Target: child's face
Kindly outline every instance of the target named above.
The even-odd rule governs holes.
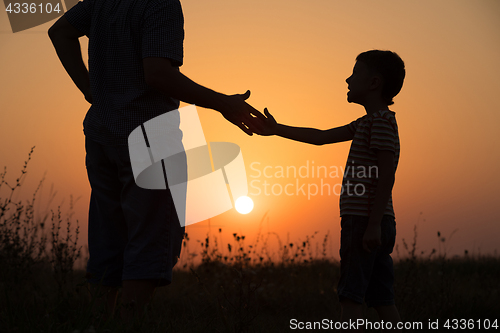
[[[353,69],[352,75],[348,78],[346,80],[349,90],[347,94],[347,99],[349,103],[355,103],[359,104],[364,105],[365,101],[370,89],[371,80],[372,76],[370,74],[368,67],[365,63],[357,61]]]

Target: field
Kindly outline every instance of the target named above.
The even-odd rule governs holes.
[[[14,202],[11,196],[21,185],[26,169],[26,164],[20,178],[11,186],[6,180],[6,172],[0,174],[0,187],[6,194],[0,201],[0,332],[63,332],[68,333],[91,332],[289,332],[294,325],[331,320],[332,325],[340,319],[340,305],[336,296],[336,286],[339,276],[339,263],[326,255],[327,234],[319,242],[312,236],[302,243],[281,244],[279,252],[273,257],[267,252],[266,240],[269,235],[259,235],[254,243],[246,245],[244,236],[235,234],[229,244],[217,244],[218,234],[209,234],[203,242],[192,241],[186,236],[182,257],[174,272],[174,281],[170,286],[157,289],[152,305],[140,320],[125,326],[117,319],[101,320],[101,309],[89,295],[83,271],[73,269],[77,261],[85,261],[83,250],[77,247],[78,229],[69,214],[63,214],[59,209],[38,217],[35,211],[36,192],[28,202]],[[500,316],[500,258],[489,256],[471,256],[466,253],[461,257],[448,258],[445,253],[440,254],[433,252],[425,256],[417,251],[416,234],[413,244],[405,244],[404,255],[395,264],[397,304],[404,322],[422,322],[423,331],[443,332],[454,331],[443,327],[447,319],[468,319],[466,323],[449,321],[451,328],[465,325],[471,333],[477,331],[477,326],[490,326],[490,331],[498,330],[498,320]],[[375,311],[365,308],[367,320],[377,321]],[[428,324],[439,319],[439,330],[428,330]],[[420,331],[415,328],[406,331]]]

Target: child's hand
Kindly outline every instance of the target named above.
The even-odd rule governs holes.
[[[277,131],[277,123],[273,116],[268,112],[267,108],[265,108],[264,111],[265,117],[266,115],[266,120],[261,120],[261,125],[259,129],[256,133],[256,134],[264,136],[275,135]]]
[[[370,252],[375,249],[382,244],[381,241],[381,229],[380,225],[373,226],[369,224],[364,234],[363,241],[363,248],[366,252]]]

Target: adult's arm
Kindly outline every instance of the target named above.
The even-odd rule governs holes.
[[[92,98],[90,90],[89,72],[83,61],[79,39],[83,34],[71,25],[63,15],[49,28],[48,33],[58,56],[63,66],[77,87],[84,95],[86,100],[90,103],[92,103]]]
[[[143,61],[144,74],[146,83],[152,87],[174,98],[184,102],[219,111],[226,119],[237,126],[245,132],[250,135],[258,130],[261,125],[261,121],[256,118],[266,119],[261,113],[244,101],[250,96],[250,90],[243,94],[229,95],[222,94],[205,87],[193,81],[179,71],[178,67],[172,65],[171,61],[167,58],[155,57],[145,57]]]

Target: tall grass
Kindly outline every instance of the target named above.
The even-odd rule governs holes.
[[[0,264],[2,268],[0,275],[3,281],[28,279],[32,275],[33,271],[50,265],[55,279],[60,289],[67,280],[67,276],[72,273],[75,262],[80,256],[80,249],[77,244],[79,232],[78,220],[76,223],[76,228],[73,235],[71,213],[63,220],[60,206],[50,213],[50,222],[48,212],[42,216],[35,214],[35,203],[38,199],[37,195],[43,183],[42,179],[30,199],[25,202],[21,200],[17,201],[13,199],[17,190],[19,190],[27,173],[27,167],[34,149],[33,146],[19,176],[12,186],[6,179],[7,171],[5,166],[0,176],[0,194],[4,189],[7,194],[5,199],[0,198]],[[73,209],[72,198],[70,204],[70,213]],[[50,230],[47,230],[47,223],[50,223]],[[60,231],[65,224],[65,232]]]
[[[63,214],[60,207],[41,215],[34,209],[41,183],[31,198],[25,202],[13,200],[23,181],[32,150],[19,176],[12,184],[8,182],[6,168],[0,175],[0,302],[0,332],[170,332],[289,332],[290,320],[317,321],[327,318],[335,321],[339,320],[340,308],[336,295],[336,286],[339,276],[339,263],[328,254],[330,235],[315,233],[297,242],[283,241],[276,233],[262,233],[262,225],[267,216],[261,218],[259,231],[255,239],[251,240],[244,235],[234,233],[228,242],[222,242],[222,229],[207,234],[204,240],[193,242],[186,233],[180,262],[176,266],[172,286],[158,289],[149,310],[142,319],[124,327],[117,318],[104,322],[100,319],[103,309],[89,296],[84,271],[74,269],[75,262],[81,257],[81,250],[77,245],[79,227],[73,228],[72,214]],[[404,320],[427,323],[429,319],[495,319],[500,312],[498,303],[499,293],[500,259],[496,257],[464,255],[460,258],[447,258],[446,253],[446,240],[438,233],[439,248],[428,254],[418,250],[416,228],[411,245],[403,240],[403,247],[395,266],[397,304]],[[374,311],[365,308],[366,316],[373,321],[377,320]],[[271,251],[270,241],[280,244],[275,251]]]

